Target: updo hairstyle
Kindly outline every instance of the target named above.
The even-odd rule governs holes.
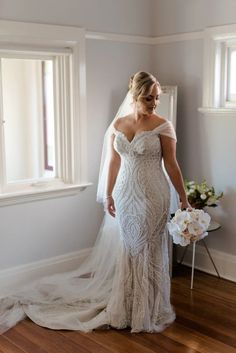
[[[151,74],[147,72],[143,72],[141,71],[134,74],[136,75],[131,76],[129,84],[129,90],[135,100],[136,100],[140,97],[144,97],[149,95],[150,90],[153,84],[157,84],[157,85],[161,92],[161,88],[159,83],[155,77]]]

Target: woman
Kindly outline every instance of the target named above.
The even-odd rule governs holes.
[[[133,112],[126,116],[115,120],[111,137],[111,156],[110,160],[106,193],[106,207],[110,215],[117,218],[123,245],[121,249],[120,261],[117,266],[114,282],[114,290],[108,307],[111,319],[111,325],[115,327],[121,327],[120,322],[124,321],[124,326],[131,326],[133,332],[146,331],[151,332],[160,331],[175,319],[175,315],[170,304],[170,289],[166,226],[169,215],[170,192],[168,183],[162,168],[162,157],[167,172],[180,197],[182,208],[190,207],[185,191],[182,176],[176,158],[176,141],[175,132],[170,122],[159,116],[155,112],[161,90],[159,83],[151,74],[144,72],[137,72],[131,80],[130,89],[133,100]]]
[[[176,318],[170,303],[170,287],[168,257],[166,224],[169,216],[169,206],[170,200],[169,185],[162,168],[163,158],[166,170],[180,197],[182,209],[189,207],[183,184],[182,176],[175,157],[175,133],[171,123],[156,114],[155,110],[161,90],[156,78],[145,72],[139,72],[133,76],[128,96],[132,98],[132,106],[128,105],[131,114],[116,118],[106,134],[110,142],[110,151],[102,169],[98,191],[98,200],[104,200],[108,213],[104,218],[95,246],[90,256],[76,271],[43,278],[14,295],[0,299],[0,332],[4,332],[27,316],[39,325],[54,329],[65,329],[87,331],[100,327],[131,328],[131,332],[160,332]]]
[[[182,176],[176,158],[176,136],[171,124],[163,118],[154,113],[158,103],[161,90],[160,84],[151,74],[143,72],[139,72],[131,78],[131,79],[129,88],[134,100],[134,112],[126,117],[116,119],[114,123],[114,132],[111,138],[111,145],[112,155],[109,168],[109,180],[107,186],[107,193],[106,200],[108,212],[114,217],[114,201],[112,196],[112,192],[120,166],[120,156],[114,147],[114,141],[116,134],[121,132],[130,143],[136,138],[136,136],[145,132],[147,133],[156,131],[159,126],[164,133],[160,133],[160,139],[165,167],[182,201],[182,208],[188,207],[189,205],[185,191]]]

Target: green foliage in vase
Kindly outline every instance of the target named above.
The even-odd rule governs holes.
[[[200,183],[196,183],[195,181],[191,181],[185,180],[185,188],[188,198],[189,202],[191,206],[197,209],[202,209],[207,206],[208,207],[214,207],[218,206],[218,202],[223,196],[223,192],[222,192],[218,194],[216,193],[214,187],[212,186],[207,185],[206,181],[204,179],[204,181]]]

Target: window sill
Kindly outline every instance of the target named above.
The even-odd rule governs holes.
[[[0,197],[0,206],[7,206],[11,205],[24,203],[37,201],[56,198],[76,195],[81,191],[85,190],[85,189],[93,184],[88,182],[83,184],[71,184],[66,185],[66,184],[55,187],[42,185],[37,186],[39,187],[30,188],[29,190],[19,191],[18,192],[1,194]]]
[[[198,110],[202,115],[212,117],[223,117],[223,118],[227,117],[231,117],[236,118],[236,109],[230,108],[210,108],[200,107],[202,108],[198,108]]]

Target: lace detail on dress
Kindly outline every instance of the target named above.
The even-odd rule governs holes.
[[[110,315],[112,326],[121,328],[127,326],[132,326],[132,332],[146,331],[150,332],[163,330],[166,325],[174,320],[175,315],[170,304],[170,285],[169,274],[166,224],[169,213],[169,203],[170,199],[169,186],[162,169],[161,159],[162,155],[159,133],[174,135],[170,133],[169,122],[151,131],[145,131],[135,136],[130,142],[122,132],[116,130],[116,137],[114,141],[114,147],[121,156],[121,165],[113,193],[116,207],[116,216],[118,220],[122,242],[120,253],[120,258],[117,264],[111,299],[108,305],[107,311]]]

